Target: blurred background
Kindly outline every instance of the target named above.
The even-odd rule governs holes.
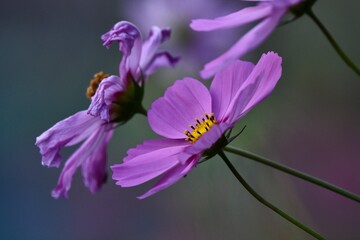
[[[256,201],[238,182],[219,158],[214,158],[198,167],[177,184],[145,200],[135,198],[147,190],[154,182],[131,188],[119,188],[110,177],[98,194],[92,194],[84,187],[80,173],[76,175],[67,199],[54,200],[49,194],[57,181],[61,169],[49,169],[41,165],[41,156],[34,145],[36,137],[60,120],[88,107],[89,103],[85,91],[93,74],[101,70],[116,75],[121,56],[115,45],[106,51],[99,37],[120,20],[128,20],[139,26],[145,37],[152,25],[173,27],[173,36],[164,47],[183,59],[176,69],[162,69],[152,76],[147,85],[144,105],[148,107],[174,80],[189,76],[199,78],[198,72],[204,64],[231,46],[248,27],[210,33],[192,32],[187,26],[192,18],[220,16],[250,4],[234,0],[182,0],[123,1],[119,0],[98,1],[92,0],[55,1],[33,0],[14,0],[0,2],[0,49],[1,86],[0,105],[2,112],[0,120],[0,194],[0,239],[110,239],[312,239],[311,237]],[[262,155],[360,194],[360,124],[360,78],[342,62],[323,35],[309,17],[305,16],[294,22],[278,28],[264,44],[243,59],[256,62],[262,53],[271,50],[278,52],[283,58],[283,76],[272,95],[248,114],[238,125],[239,129],[247,125],[246,131],[232,144]],[[330,239],[360,239],[360,205],[343,197],[250,160],[228,154],[239,171],[258,192],[271,202],[302,221]],[[317,2],[313,10],[355,63],[360,66],[359,1],[343,1],[330,0]],[[145,117],[136,116],[133,120],[118,129],[109,147],[109,165],[121,162],[128,149],[146,140],[158,137],[150,130]],[[68,148],[61,152],[65,160],[76,148]]]

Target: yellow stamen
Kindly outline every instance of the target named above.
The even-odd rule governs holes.
[[[210,130],[214,124],[217,124],[217,122],[213,114],[209,114],[205,113],[204,117],[201,118],[201,120],[195,118],[195,125],[192,125],[188,126],[192,129],[191,133],[189,130],[185,130],[185,132],[184,132],[187,137],[186,140],[193,144],[194,143],[199,139],[202,135]]]
[[[97,89],[101,81],[109,76],[110,75],[106,74],[102,71],[96,73],[93,77],[90,82],[90,86],[87,88],[86,95],[89,99],[90,98],[95,95]]]

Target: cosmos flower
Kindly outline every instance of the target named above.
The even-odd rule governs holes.
[[[128,151],[128,155],[124,158],[123,163],[112,166],[113,178],[118,186],[129,187],[141,184],[161,175],[160,180],[147,192],[138,198],[145,198],[173,184],[187,174],[199,161],[202,156],[212,157],[228,143],[224,133],[233,127],[235,123],[257,104],[270,94],[280,77],[282,69],[281,64],[282,59],[276,53],[270,52],[263,55],[255,67],[252,63],[236,60],[228,67],[216,74],[209,91],[200,81],[192,78],[186,78],[176,81],[173,86],[167,89],[164,96],[155,101],[148,112],[148,120],[152,130],[164,138],[146,141],[142,144]]]
[[[213,31],[215,30],[232,28],[244,25],[255,21],[262,20],[256,26],[249,31],[228,50],[217,58],[206,64],[201,72],[201,76],[204,78],[209,78],[235,60],[241,57],[262,43],[273,31],[280,21],[284,14],[301,2],[303,0],[259,0],[260,3],[256,6],[248,7],[236,12],[220,17],[213,19],[200,19],[192,20],[190,26],[193,30],[200,31]]]
[[[119,76],[109,76],[102,72],[95,74],[87,91],[87,96],[92,99],[88,110],[81,111],[59,122],[38,137],[35,144],[39,147],[42,158],[42,165],[50,167],[59,167],[61,162],[60,150],[64,147],[72,146],[84,141],[81,145],[69,158],[66,162],[60,176],[56,187],[52,192],[53,198],[66,197],[70,188],[73,176],[77,169],[81,166],[85,185],[94,193],[98,191],[106,179],[106,149],[117,124],[127,122],[134,114],[143,112],[142,104],[143,92],[142,81],[161,66],[172,66],[179,60],[166,52],[157,52],[159,45],[170,37],[170,30],[153,27],[146,41],[142,42],[141,35],[137,27],[128,22],[123,21],[118,23],[108,32],[103,35],[104,46],[108,47],[114,41],[118,42],[120,50],[123,54],[119,69]]]

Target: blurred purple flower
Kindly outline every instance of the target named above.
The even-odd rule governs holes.
[[[170,37],[170,30],[153,27],[150,32],[148,39],[142,44],[140,31],[133,24],[124,21],[118,23],[107,33],[102,36],[106,48],[114,41],[119,43],[119,48],[123,55],[119,69],[119,76],[109,76],[101,72],[95,75],[87,92],[89,99],[91,96],[91,103],[88,110],[81,111],[59,122],[38,137],[35,144],[39,147],[42,158],[42,164],[49,167],[59,167],[61,162],[60,150],[64,147],[71,146],[84,141],[80,147],[72,154],[65,164],[55,188],[52,192],[53,198],[66,197],[71,186],[72,179],[77,169],[81,166],[85,184],[93,193],[98,191],[106,179],[106,152],[107,146],[113,134],[116,124],[126,122],[136,113],[140,111],[143,91],[140,86],[144,78],[155,71],[160,66],[173,66],[178,60],[166,52],[156,52],[161,43]]]
[[[133,149],[130,149],[123,163],[111,167],[113,171],[113,179],[117,181],[116,184],[125,187],[129,187],[141,184],[163,174],[159,181],[148,191],[138,198],[143,199],[171,185],[187,174],[198,162],[202,155],[212,156],[215,147],[222,149],[224,141],[224,132],[230,128],[252,108],[270,94],[281,75],[281,65],[282,59],[275,53],[271,52],[262,56],[256,66],[250,62],[235,61],[228,67],[216,74],[209,91],[201,82],[191,78],[176,81],[174,85],[167,89],[164,95],[153,103],[148,113],[148,120],[151,127],[155,132],[165,138],[147,141]]]
[[[176,36],[167,46],[171,49],[176,49],[177,52],[181,52],[182,61],[181,66],[178,70],[182,70],[188,73],[197,71],[201,67],[200,63],[208,60],[211,56],[212,51],[208,51],[209,48],[213,48],[217,46],[222,46],[230,44],[232,39],[237,36],[235,32],[219,38],[217,33],[210,34],[205,42],[203,37],[192,33],[188,26],[190,20],[200,15],[205,18],[219,14],[224,14],[228,12],[232,9],[236,9],[245,4],[241,2],[230,0],[185,0],[181,1],[175,0],[153,0],[149,1],[136,0],[129,1],[125,4],[120,4],[121,8],[121,14],[125,14],[129,19],[133,19],[137,24],[143,28],[147,28],[153,24],[170,26]]]
[[[200,31],[212,31],[214,30],[231,28],[241,26],[258,20],[262,20],[261,22],[248,32],[226,52],[214,60],[206,64],[201,72],[201,76],[204,78],[208,78],[212,76],[236,59],[238,59],[251,50],[255,48],[265,40],[275,28],[284,14],[289,11],[290,8],[300,3],[303,0],[258,0],[260,3],[256,6],[248,7],[236,12],[210,20],[211,19],[198,19],[192,20],[190,26],[193,30]]]

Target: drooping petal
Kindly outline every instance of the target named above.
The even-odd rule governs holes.
[[[92,158],[94,153],[100,148],[104,146],[103,143],[106,132],[104,131],[106,126],[104,125],[100,127],[94,132],[89,137],[72,155],[66,162],[64,167],[60,175],[57,185],[52,192],[52,196],[55,198],[63,197],[67,197],[67,193],[71,187],[72,179],[77,169],[80,165],[88,160],[88,158]],[[100,156],[97,154],[94,155],[100,157],[102,162],[104,156]]]
[[[176,182],[189,173],[192,168],[195,167],[201,156],[199,155],[194,155],[185,162],[185,164],[179,164],[174,167],[165,173],[157,183],[148,191],[144,194],[138,197],[138,199],[143,199],[148,197],[170,186]]]
[[[167,28],[162,29],[154,25],[151,29],[147,40],[143,43],[141,59],[140,60],[140,67],[144,75],[147,76],[151,74],[156,71],[159,67],[163,67],[174,66],[179,61],[179,57],[174,57],[167,52],[163,52],[157,53],[157,51],[162,43],[170,38],[171,34],[171,30]]]
[[[113,179],[117,181],[116,184],[125,187],[129,187],[141,184],[154,178],[160,175],[179,164],[178,158],[178,154],[184,150],[189,143],[178,140],[166,139],[167,143],[165,147],[164,143],[158,140],[154,140],[146,141],[143,145],[139,145],[136,147],[137,155],[132,155],[131,158],[126,161],[122,164],[115,165],[111,167],[113,172]]]
[[[277,82],[280,78],[282,70],[281,66],[282,58],[273,52],[266,53],[268,54],[263,54],[261,58],[247,79],[237,92],[229,106],[229,110],[224,120],[231,124],[235,122],[249,111],[253,107],[269,95],[274,88]]]
[[[103,46],[110,47],[111,43],[115,41],[119,43],[119,50],[124,54],[120,63],[119,70],[120,76],[124,78],[129,70],[135,77],[138,73],[138,69],[140,61],[141,52],[142,46],[141,34],[137,27],[131,23],[126,21],[121,21],[114,25],[112,29],[106,33],[102,35],[101,39],[103,40]]]
[[[212,31],[214,30],[230,28],[243,25],[254,21],[259,20],[271,14],[272,9],[271,5],[257,5],[259,6],[248,7],[236,12],[220,17],[213,19],[198,19],[192,20],[190,26],[193,30],[200,31]]]
[[[161,53],[156,53],[153,57],[149,62],[149,63],[145,69],[144,74],[146,76],[148,76],[156,71],[158,68],[163,67],[173,67],[179,62],[180,58],[181,57],[175,57],[170,54],[171,53],[165,52],[159,52]]]
[[[210,90],[212,101],[213,112],[217,121],[222,122],[226,116],[228,116],[232,110],[229,107],[239,89],[244,83],[253,69],[255,65],[249,62],[241,61],[237,60],[221,71],[216,74],[213,80],[211,85]]]
[[[99,143],[97,147],[92,149],[92,154],[90,154],[88,158],[85,159],[81,165],[82,167],[82,173],[85,186],[90,189],[91,192],[94,193],[99,191],[102,185],[106,180],[107,176],[106,171],[107,149],[107,145],[112,137],[114,130],[113,124],[108,124],[104,130],[104,136],[98,140]]]
[[[71,146],[80,142],[89,136],[104,123],[100,118],[88,115],[86,111],[81,111],[59,122],[38,137],[37,136],[35,145],[40,148],[40,152],[42,156],[42,164],[49,167],[59,167],[61,160],[61,156],[59,152],[63,147],[67,146]]]
[[[175,84],[167,89],[164,96],[158,99],[152,104],[151,108],[148,112],[148,120],[151,127],[156,133],[162,136],[173,139],[182,139],[187,138],[183,131],[189,129],[189,125],[195,124],[195,118],[203,117],[205,113],[211,113],[211,97],[209,91],[203,84],[196,80],[191,78],[183,78],[185,79],[176,81]]]
[[[102,80],[95,94],[92,98],[91,104],[88,109],[88,114],[95,116],[100,116],[104,120],[108,122],[110,121],[110,106],[112,102],[116,100],[116,95],[124,91],[126,87],[123,79],[116,76],[111,76],[103,80]]]
[[[234,45],[230,49],[220,56],[214,60],[205,65],[204,69],[201,72],[201,76],[204,78],[208,78],[215,74],[235,60],[239,58],[251,50],[255,48],[267,38],[277,25],[281,17],[285,14],[286,9],[278,9],[271,14],[271,16],[265,19],[247,33]]]
[[[153,26],[150,31],[148,37],[146,41],[144,41],[142,48],[142,55],[140,61],[140,65],[143,71],[146,71],[147,66],[148,66],[150,61],[153,57],[157,51],[160,45],[165,41],[170,38],[171,33],[171,29],[162,29],[156,26]]]

